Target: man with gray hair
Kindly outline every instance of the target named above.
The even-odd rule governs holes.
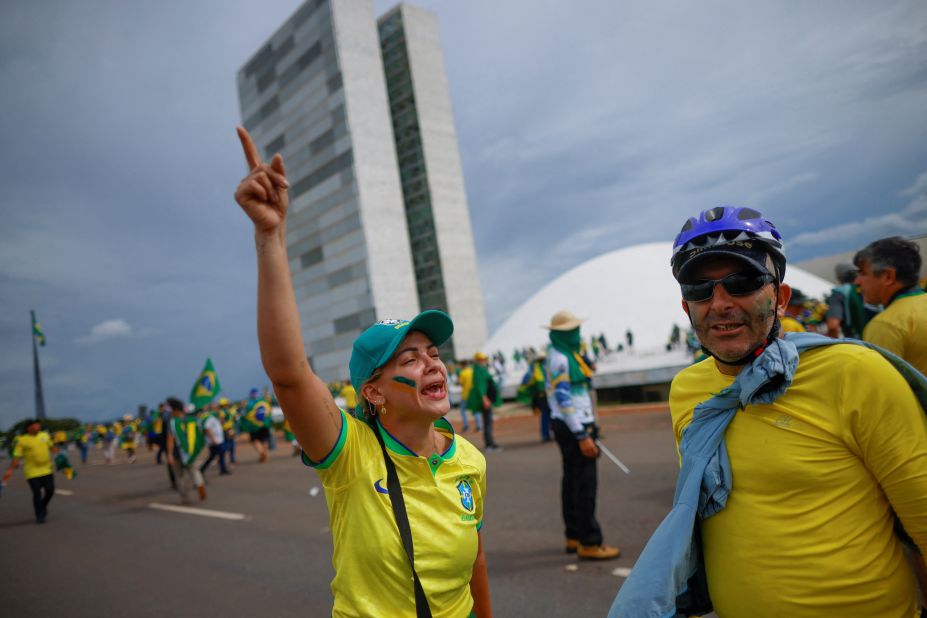
[[[868,323],[863,332],[863,339],[896,354],[927,375],[927,295],[918,285],[921,267],[921,258],[917,244],[899,237],[890,237],[875,241],[856,254],[854,261],[859,270],[856,280],[866,303],[883,305],[884,310]]]

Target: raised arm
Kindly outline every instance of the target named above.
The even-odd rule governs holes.
[[[325,383],[311,371],[303,345],[299,316],[290,274],[285,235],[288,206],[288,187],[283,160],[279,154],[275,155],[270,164],[262,163],[257,149],[246,129],[239,127],[238,132],[250,172],[240,183],[235,193],[236,200],[254,224],[258,271],[258,337],[263,365],[287,420],[300,445],[311,459],[319,461],[329,453],[337,440],[341,427],[341,415]]]

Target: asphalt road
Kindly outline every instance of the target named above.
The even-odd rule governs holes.
[[[56,475],[57,494],[51,503],[48,524],[34,524],[29,490],[19,471],[0,497],[0,615],[7,616],[214,616],[330,616],[331,545],[324,494],[315,473],[290,456],[290,446],[279,442],[268,464],[258,464],[255,452],[245,442],[238,445],[238,463],[231,476],[219,477],[215,464],[207,473],[209,498],[196,507],[244,516],[240,519],[227,519],[161,510],[150,505],[179,505],[179,498],[170,489],[164,468],[154,465],[153,454],[143,450],[135,464],[104,465],[97,450],[72,482]],[[606,458],[600,459],[598,516],[608,543],[622,547],[620,559],[598,563],[580,561],[564,553],[559,504],[560,457],[555,443],[540,443],[536,417],[514,415],[497,420],[496,437],[505,452],[487,454],[488,492],[483,531],[495,616],[604,616],[623,580],[620,569],[629,569],[671,504],[677,462],[666,408],[602,410],[603,441],[632,469],[627,476]],[[464,436],[481,446],[482,438],[470,432]]]

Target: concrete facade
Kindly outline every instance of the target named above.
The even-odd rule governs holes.
[[[384,65],[393,119],[393,124],[421,308],[440,308],[449,312],[455,323],[453,347],[448,353],[458,358],[469,358],[484,345],[486,338],[485,315],[457,140],[436,15],[431,11],[401,3],[378,20]]]
[[[370,0],[306,0],[238,72],[237,81],[242,120],[266,160],[278,152],[284,157],[291,186],[287,240],[291,271],[307,353],[314,369],[323,380],[345,379],[352,342],[365,327],[380,319],[413,317],[422,307],[447,309],[454,318],[458,336],[468,342],[460,348],[469,355],[485,341],[485,324],[465,197],[456,142],[434,18],[432,40],[439,57],[440,83],[445,101],[435,114],[450,126],[451,142],[438,140],[428,149],[436,171],[435,193],[443,196],[443,186],[458,183],[459,197],[439,200],[453,216],[436,216],[437,239],[450,264],[470,260],[464,267],[452,266],[448,282],[460,279],[455,270],[472,270],[479,310],[460,302],[456,284],[448,289],[448,302],[422,304],[414,257],[416,245],[410,238],[407,206],[404,196],[377,23]],[[448,226],[464,229],[470,252],[460,249],[460,233],[443,233]],[[456,164],[456,181],[445,172]],[[439,151],[453,145],[451,155]],[[478,320],[481,330],[470,325]]]
[[[264,156],[269,159],[276,152],[283,154],[291,183],[288,246],[291,272],[302,324],[304,342],[314,370],[325,380],[345,379],[352,342],[362,330],[378,319],[416,315],[418,304],[383,75],[379,62],[379,44],[371,2],[310,0],[301,6],[237,74],[242,119]]]

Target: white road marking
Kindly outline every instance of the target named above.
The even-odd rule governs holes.
[[[70,496],[74,494],[75,493],[71,490],[63,489],[56,489],[54,493],[66,496]]]
[[[576,564],[573,563],[565,565],[564,569],[569,572],[574,572],[579,570],[579,566]]]
[[[243,520],[247,518],[244,514],[212,510],[190,507],[172,505],[168,505],[157,503],[150,503],[148,508],[173,512],[195,515],[211,517],[230,520]]]
[[[626,567],[620,567],[613,570],[612,574],[619,577],[627,578],[631,574],[631,569]]]

